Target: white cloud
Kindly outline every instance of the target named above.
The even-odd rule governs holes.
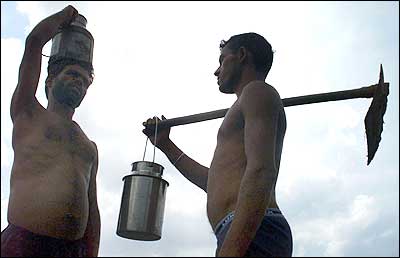
[[[294,236],[295,240],[300,246],[299,251],[305,256],[313,256],[317,254],[311,250],[305,251],[305,246],[312,243],[323,251],[322,256],[346,256],[345,249],[346,248],[351,245],[355,238],[367,229],[380,216],[378,208],[381,208],[373,197],[363,195],[359,195],[352,201],[346,209],[342,209],[325,217],[315,218],[294,227]]]
[[[358,195],[353,202],[350,212],[350,217],[351,219],[349,224],[355,225],[353,224],[358,223],[361,228],[365,228],[367,227],[378,217],[379,213],[378,211],[373,208],[376,207],[376,202],[374,197],[372,197],[364,195]]]
[[[1,166],[9,166],[13,161],[13,153],[10,147],[10,145],[6,145],[5,141],[4,143],[2,138],[1,145]]]
[[[1,230],[5,229],[8,224],[7,217],[5,213],[2,212],[6,210],[7,210],[8,204],[8,198],[4,198],[3,200],[3,193],[2,191],[1,206],[2,213],[1,220]]]

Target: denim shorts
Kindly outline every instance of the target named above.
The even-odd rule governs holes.
[[[268,208],[261,224],[245,255],[249,257],[291,257],[293,247],[291,229],[286,219],[278,208]],[[232,212],[225,216],[217,225],[215,229],[215,233],[217,240],[217,254],[221,247],[228,230],[234,217],[234,213]]]

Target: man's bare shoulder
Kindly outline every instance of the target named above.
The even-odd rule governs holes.
[[[49,112],[37,101],[36,97],[30,104],[23,107],[17,114],[13,114],[12,110],[11,113],[12,121],[14,125],[18,122],[24,121],[28,121],[32,119],[36,119],[37,117],[45,115],[46,112]]]
[[[92,144],[94,148],[96,153],[96,157],[98,157],[98,150],[97,145],[94,141],[90,140],[90,141]]]
[[[73,120],[72,123],[73,121],[74,126],[78,128],[81,133],[85,136],[92,146],[96,153],[97,156],[98,151],[97,144],[92,140],[90,138],[84,131],[81,127],[77,122]]]
[[[95,142],[92,140],[91,141],[91,142],[96,149],[97,151],[97,146]]]
[[[281,99],[279,94],[277,90],[272,86],[263,81],[253,81],[249,83],[248,83],[244,89],[243,90],[241,97],[244,101],[246,103],[251,102],[248,104],[252,103],[255,104],[258,102],[268,102],[276,104],[280,104],[281,103]]]

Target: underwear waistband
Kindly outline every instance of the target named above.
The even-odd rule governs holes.
[[[216,225],[215,230],[215,234],[218,234],[221,229],[228,223],[231,222],[234,216],[234,211],[231,211]],[[265,213],[265,216],[276,215],[282,215],[281,211],[277,208],[268,208]]]

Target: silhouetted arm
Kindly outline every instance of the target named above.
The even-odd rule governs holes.
[[[41,58],[42,49],[47,42],[56,34],[60,26],[71,23],[72,19],[79,13],[71,6],[69,6],[60,11],[46,18],[36,25],[29,35],[27,37],[25,43],[25,48],[22,60],[19,69],[18,83],[12,97],[10,112],[12,121],[14,121],[15,117],[23,110],[27,108],[29,109],[34,107],[31,105],[40,105],[35,96],[37,90],[41,69],[42,56]]]
[[[171,141],[170,141],[161,146],[160,148],[163,152],[182,175],[191,182],[206,192],[207,192],[208,168],[200,164],[188,156]],[[178,157],[180,159],[177,161]]]
[[[149,118],[146,122],[142,122],[146,129],[143,129],[143,133],[148,136],[152,143],[156,145],[167,157],[170,161],[178,170],[184,177],[197,186],[207,192],[208,168],[200,164],[186,155],[186,154],[171,141],[169,137],[170,131],[170,127],[159,128],[157,135],[156,144],[155,141],[155,132],[154,128],[156,121],[160,121],[159,118],[153,117],[154,118]],[[163,115],[162,118],[164,120],[166,119]]]
[[[94,142],[93,143],[96,148],[96,156],[91,171],[88,194],[89,196],[89,212],[88,221],[84,236],[84,240],[88,251],[87,256],[92,257],[97,257],[99,248],[100,234],[101,223],[97,199],[97,192],[96,179],[98,167],[98,153],[97,148]]]

